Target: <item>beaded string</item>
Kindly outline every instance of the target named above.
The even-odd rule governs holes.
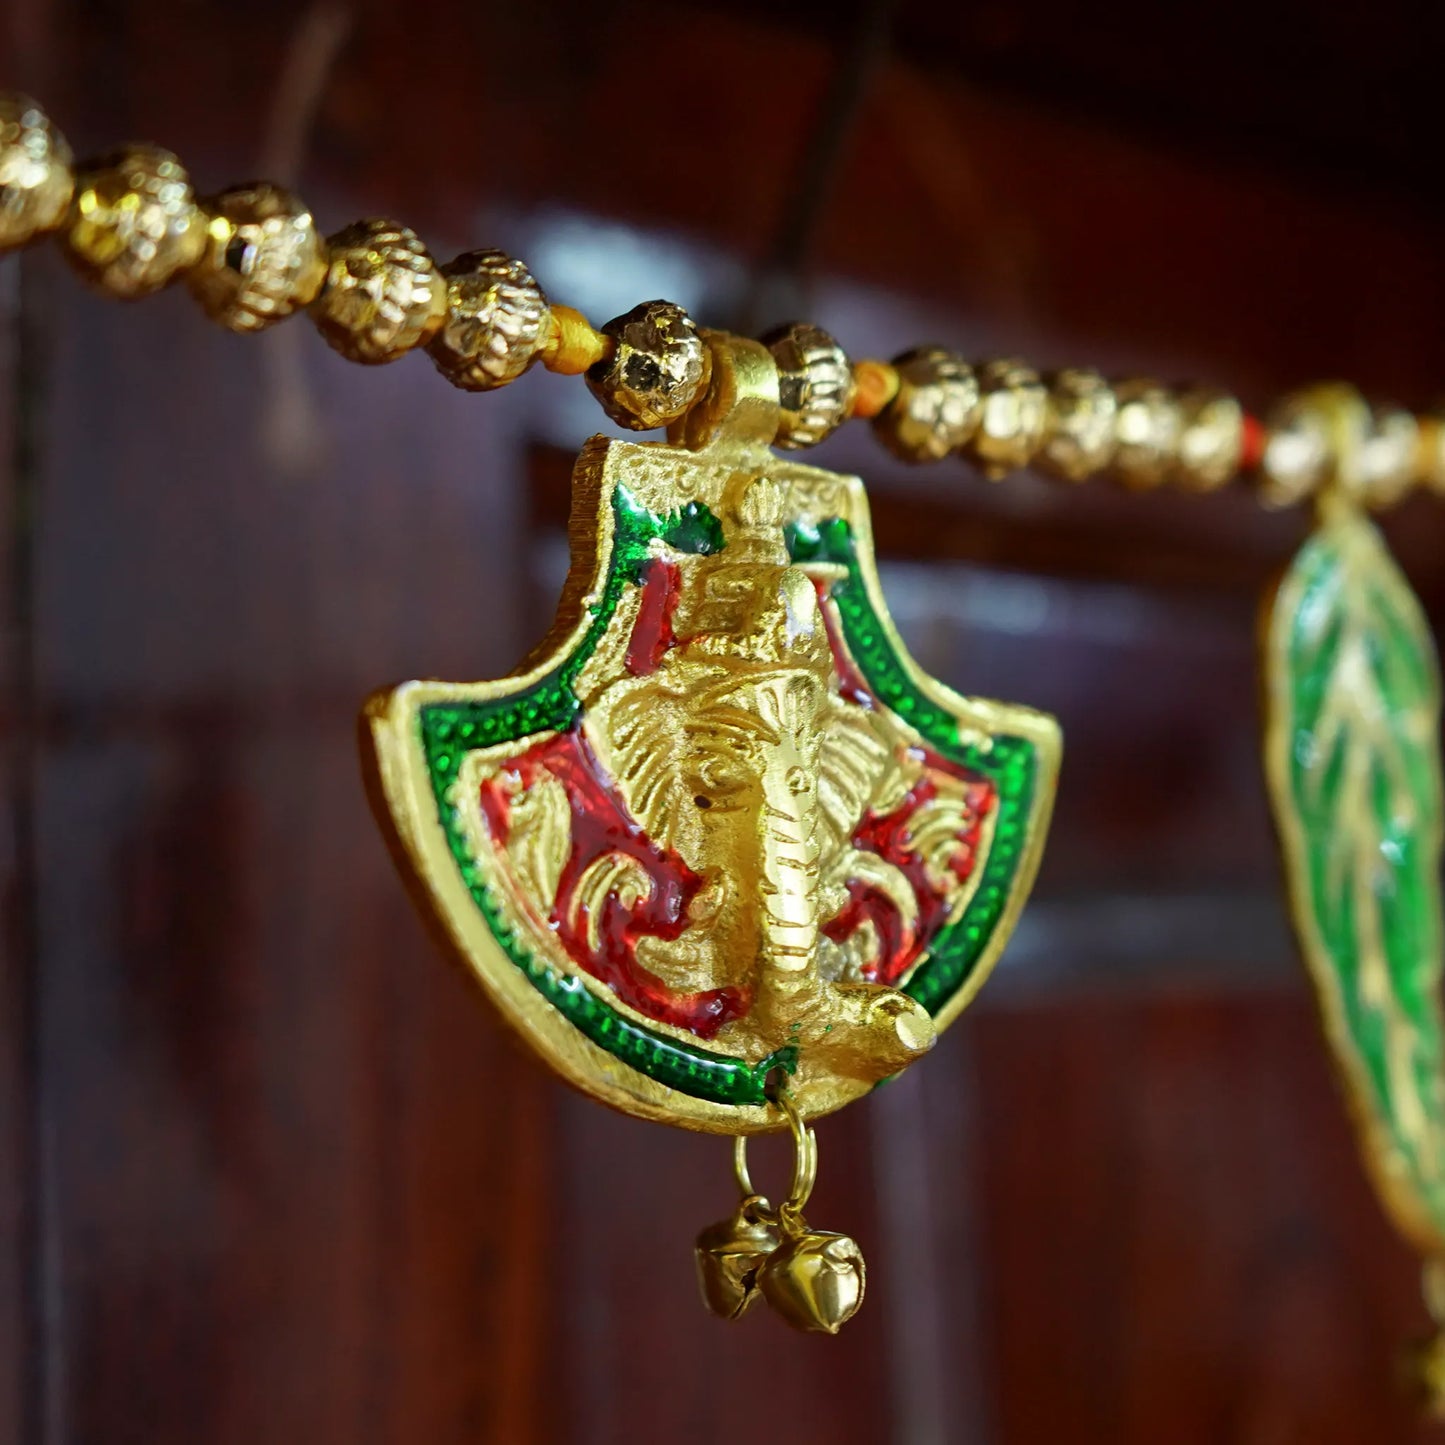
[[[0,91],[0,254],[53,233],[77,271],[98,290],[121,299],[144,298],[182,277],[208,317],[234,331],[254,333],[305,309],[331,347],[354,362],[382,365],[421,348],[454,386],[478,392],[500,388],[535,364],[562,375],[581,375],[612,420],[637,431],[662,427],[684,415],[706,387],[708,351],[702,334],[681,306],[650,301],[596,329],[579,311],[550,302],[524,263],[496,250],[471,250],[440,266],[412,230],[391,220],[365,219],[323,238],[305,202],[278,185],[256,181],[198,199],[179,159],[156,145],[131,145],[76,166],[66,140],[33,100]],[[1202,494],[1243,476],[1267,507],[1290,505],[1334,485],[1369,507],[1388,506],[1419,485],[1445,496],[1445,415],[1371,405],[1342,383],[1287,395],[1262,421],[1226,392],[1135,378],[1112,382],[1092,370],[1071,368],[1043,374],[1015,358],[972,363],[942,346],[919,347],[889,361],[851,360],[826,330],[795,322],[762,337],[778,365],[781,407],[777,446],[812,447],[850,418],[869,419],[882,445],[908,463],[964,457],[994,480],[1029,465],[1071,483],[1102,475],[1140,491],[1170,486]]]

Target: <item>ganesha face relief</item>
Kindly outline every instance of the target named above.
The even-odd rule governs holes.
[[[1029,846],[1050,793],[1058,745],[1052,722],[1028,711],[956,698],[917,673],[879,611],[860,487],[763,454],[756,468],[702,453],[679,480],[675,451],[601,440],[582,459],[578,490],[599,540],[594,553],[576,559],[569,603],[540,664],[505,684],[410,684],[372,706],[382,788],[398,833],[459,943],[511,1020],[560,1066],[595,1071],[603,1054],[613,1102],[634,1112],[734,1134],[768,1126],[763,1081],[782,1068],[805,1114],[834,1109],[919,1057],[983,979],[1033,872]]]
[[[847,905],[852,835],[879,793],[922,771],[903,735],[894,735],[878,711],[844,702],[816,586],[804,570],[789,563],[783,541],[780,489],[768,480],[742,478],[737,499],[724,496],[722,524],[736,554],[698,560],[672,606],[676,642],[653,669],[609,685],[588,706],[584,728],[633,817],[701,881],[687,911],[688,926],[674,942],[645,937],[638,942],[637,961],[679,994],[701,989],[727,994],[729,1015],[716,1037],[758,1059],[789,1043],[874,1083],[931,1046],[936,1032],[925,1009],[897,990],[866,978],[879,962],[876,932],[866,965],[842,970],[839,950],[824,933]],[[874,855],[874,870],[893,873],[904,926],[916,925],[916,910],[901,871]]]

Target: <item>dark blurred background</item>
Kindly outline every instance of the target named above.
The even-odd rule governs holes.
[[[849,427],[817,459],[869,478],[890,601],[920,661],[957,687],[1055,711],[1068,737],[1057,819],[1035,900],[993,983],[922,1069],[825,1127],[818,1221],[858,1235],[872,1266],[868,1305],[837,1341],[793,1336],[767,1317],[722,1326],[694,1299],[690,1237],[732,1197],[723,1144],[621,1118],[571,1095],[505,1041],[474,987],[417,922],[368,814],[354,757],[354,710],[372,687],[408,676],[489,677],[507,670],[544,629],[564,566],[569,458],[601,418],[580,384],[536,373],[499,396],[452,392],[421,357],[368,371],[334,357],[301,319],[253,340],[212,331],[181,288],[131,308],[94,298],[44,249],[0,264],[0,482],[3,494],[6,951],[0,1007],[0,1440],[35,1445],[357,1445],[773,1439],[965,1445],[1375,1445],[1424,1439],[1394,1381],[1397,1348],[1426,1325],[1412,1261],[1364,1184],[1285,924],[1256,755],[1252,629],[1258,592],[1304,533],[1302,516],[1262,514],[1246,496],[1133,498],[1021,476],[993,486],[958,465],[909,472]],[[657,295],[711,324],[752,328],[800,315],[829,326],[854,355],[888,355],[920,341],[1232,386],[1253,406],[1304,380],[1345,374],[1375,396],[1425,406],[1444,375],[1440,66],[1445,10],[1416,0],[839,4],[427,4],[8,0],[0,16],[0,83],[36,93],[81,153],[135,137],[177,149],[202,191],[259,173],[296,183],[328,231],[361,214],[396,214],[442,255],[497,244],[524,256],[551,295],[599,321]],[[1388,527],[1434,616],[1445,616],[1445,510],[1416,499]]]

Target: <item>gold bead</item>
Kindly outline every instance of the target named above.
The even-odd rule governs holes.
[[[205,253],[186,278],[195,297],[210,318],[237,332],[258,331],[310,304],[320,291],[327,269],[324,243],[305,204],[285,189],[263,181],[227,190],[202,202],[207,218]]]
[[[1019,360],[1005,359],[986,362],[978,369],[981,403],[978,427],[966,450],[990,480],[999,480],[1010,471],[1027,466],[1044,443],[1049,417],[1048,392],[1037,372]]]
[[[1239,471],[1244,435],[1244,411],[1237,399],[1211,389],[1197,388],[1183,393],[1178,399],[1181,427],[1171,479],[1184,489],[1196,492],[1208,492],[1226,485]]]
[[[828,332],[808,323],[790,323],[761,338],[774,358],[779,374],[780,418],[776,446],[795,450],[817,444],[833,432],[850,414],[854,392],[853,372],[845,352]]]
[[[1046,439],[1036,461],[1042,469],[1070,482],[1080,482],[1104,469],[1112,459],[1116,441],[1117,397],[1107,381],[1095,371],[1084,369],[1065,369],[1048,377],[1049,415]]]
[[[188,175],[174,154],[153,145],[132,145],[83,166],[77,176],[64,239],[70,259],[84,277],[99,288],[121,299],[137,299],[158,291],[198,260],[206,244],[205,219],[196,203]]]
[[[1269,416],[1267,439],[1257,476],[1260,501],[1269,508],[1293,505],[1341,477],[1340,459],[1356,454],[1370,426],[1369,406],[1352,387],[1341,383],[1326,383],[1289,395],[1278,403]]]
[[[892,362],[898,377],[898,390],[892,401],[872,419],[876,436],[894,455],[907,462],[940,461],[967,443],[979,423],[980,391],[975,371],[957,355],[937,346],[926,346],[904,353]]]
[[[494,389],[513,381],[529,367],[548,337],[548,300],[525,265],[498,250],[478,250],[462,254],[440,269],[447,286],[447,311],[441,328],[428,344],[428,352],[443,375],[460,389],[478,391]]]
[[[1369,425],[1348,481],[1353,486],[1358,497],[1368,508],[1386,508],[1399,502],[1417,480],[1420,436],[1420,425],[1412,413],[1396,407],[1374,407],[1371,412]]]
[[[682,308],[666,301],[650,301],[607,323],[601,331],[614,339],[614,350],[585,373],[588,387],[615,423],[634,430],[647,430],[666,425],[685,414],[703,390],[709,375],[709,353],[695,325]]]
[[[58,228],[64,221],[73,191],[72,153],[64,138],[34,101],[19,94],[0,93],[0,250],[19,247],[37,235]]]
[[[1335,383],[1320,385],[1286,398],[1273,413],[1261,471],[1262,500],[1269,506],[1284,506],[1322,488],[1333,487],[1367,508],[1384,508],[1397,502],[1423,473],[1428,481],[1429,457],[1422,457],[1422,427],[1411,413],[1395,407],[1371,407],[1350,385]]]
[[[1445,410],[1435,409],[1417,418],[1418,435],[1416,469],[1420,482],[1438,496],[1445,496]]]
[[[322,336],[341,355],[360,364],[387,364],[430,340],[444,321],[447,288],[423,242],[409,228],[383,218],[356,222],[328,238],[329,263],[325,287],[309,309]]]
[[[1119,403],[1116,425],[1116,447],[1111,470],[1124,485],[1135,490],[1150,490],[1160,485],[1169,474],[1176,461],[1183,422],[1179,402],[1169,390],[1150,380],[1132,379],[1118,384],[1115,388]]]

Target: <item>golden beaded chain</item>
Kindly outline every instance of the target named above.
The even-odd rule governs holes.
[[[683,417],[707,385],[709,363],[702,333],[681,306],[651,301],[597,328],[574,309],[551,303],[525,264],[497,250],[471,250],[440,266],[410,228],[388,220],[364,219],[323,238],[306,203],[281,186],[259,180],[199,198],[177,156],[157,146],[134,144],[76,166],[64,137],[32,99],[0,94],[0,252],[54,233],[77,271],[98,290],[125,300],[151,295],[181,276],[209,318],[237,332],[257,332],[305,308],[330,346],[351,361],[381,365],[423,348],[450,383],[469,392],[499,389],[536,364],[562,375],[582,375],[609,417],[625,428],[650,431]],[[850,360],[829,333],[809,323],[790,323],[762,338],[777,364],[783,398],[777,446],[812,447],[850,418],[867,418],[889,452],[909,463],[965,457],[993,481],[1028,465],[1073,484],[1103,474],[1138,492],[1166,486],[1207,493],[1245,476],[1270,508],[1297,503],[1336,481],[1372,509],[1391,505],[1416,485],[1445,494],[1445,418],[1389,406],[1369,407],[1347,387],[1312,388],[1285,398],[1261,421],[1225,392],[1135,378],[1114,382],[1087,368],[1042,373],[1014,358],[972,364],[940,345],[919,346],[889,361]]]

